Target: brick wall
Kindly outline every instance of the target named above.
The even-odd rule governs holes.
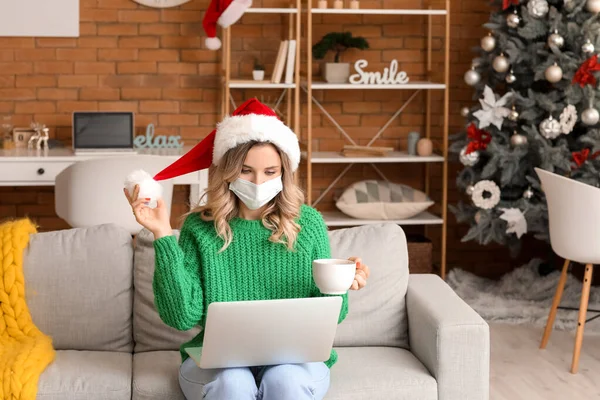
[[[136,113],[137,130],[142,133],[148,123],[156,125],[156,134],[177,134],[190,145],[204,137],[218,120],[220,94],[218,83],[220,53],[202,49],[204,37],[201,22],[207,0],[194,0],[178,8],[161,10],[142,7],[130,0],[81,0],[81,36],[77,38],[0,38],[0,114],[12,114],[16,126],[28,126],[33,119],[49,125],[52,136],[70,146],[70,113],[74,110],[130,110]],[[359,57],[369,61],[369,69],[382,70],[394,57],[414,81],[423,78],[425,56],[425,17],[353,16],[315,16],[314,40],[330,31],[344,29],[367,38],[371,48],[359,54],[350,52],[344,56],[349,62]],[[314,94],[360,144],[366,143],[411,93],[400,91],[329,91]],[[472,101],[472,90],[463,83],[462,76],[472,60],[471,49],[486,32],[479,26],[487,20],[490,11],[487,2],[467,0],[453,3],[451,39],[451,132],[459,128],[463,121],[459,114],[460,108]],[[249,77],[254,56],[258,56],[266,64],[268,77],[274,61],[280,35],[287,32],[286,18],[249,14],[233,28],[233,76]],[[40,223],[40,230],[62,229],[68,226],[54,214],[52,187],[0,188],[0,218],[28,216]],[[459,265],[488,276],[496,276],[511,266],[504,249],[459,243],[466,227],[457,225],[450,214],[448,233],[448,261],[450,265]],[[424,120],[424,92],[405,111],[388,129],[377,144],[406,148],[406,136],[412,130],[422,131]],[[313,145],[320,150],[339,150],[344,143],[343,138],[315,107]],[[382,171],[395,180],[422,188],[424,169],[417,165],[383,166]],[[321,203],[323,209],[334,207],[334,195],[355,179],[377,177],[369,166],[354,168]],[[331,166],[326,169],[317,165],[313,175],[316,196],[328,185],[341,167]],[[443,61],[441,17],[435,17],[433,67],[441,75],[439,63]],[[361,7],[409,8],[422,6],[421,0],[363,1]],[[441,144],[441,95],[433,96],[433,138],[437,150]],[[187,189],[176,186],[173,215],[181,214],[186,208]],[[277,92],[234,91],[236,101],[255,95],[272,102]],[[451,165],[449,202],[455,202],[458,197],[453,184],[458,166]],[[439,179],[433,179],[432,195],[438,199],[442,184]],[[434,238],[439,237],[439,228],[430,228],[427,232]],[[281,2],[263,1],[265,7],[282,6]],[[441,175],[441,168],[435,166],[431,172],[433,177]],[[312,71],[318,74],[318,62]],[[407,230],[420,232],[420,227]]]

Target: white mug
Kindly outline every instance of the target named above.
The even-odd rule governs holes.
[[[345,259],[319,259],[312,262],[312,266],[313,278],[316,285],[323,294],[345,294],[350,288],[354,280],[356,272],[356,262]]]

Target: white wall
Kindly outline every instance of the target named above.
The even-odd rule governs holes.
[[[29,37],[33,36],[46,37],[79,37],[79,0],[0,0],[0,36],[19,37]]]

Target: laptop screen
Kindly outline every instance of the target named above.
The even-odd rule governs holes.
[[[132,112],[74,112],[73,117],[73,149],[124,149],[133,148],[134,130],[134,117]]]

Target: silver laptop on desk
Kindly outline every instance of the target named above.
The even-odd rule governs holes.
[[[99,153],[104,154],[135,154],[134,141],[134,113],[130,112],[121,112],[77,111],[73,113],[72,130],[72,138],[73,150],[76,155],[95,154]]]
[[[203,347],[186,348],[186,351],[199,367],[204,369],[261,366],[295,363],[323,362],[329,359],[336,333],[342,300],[340,296],[327,297],[211,303],[207,310]]]

